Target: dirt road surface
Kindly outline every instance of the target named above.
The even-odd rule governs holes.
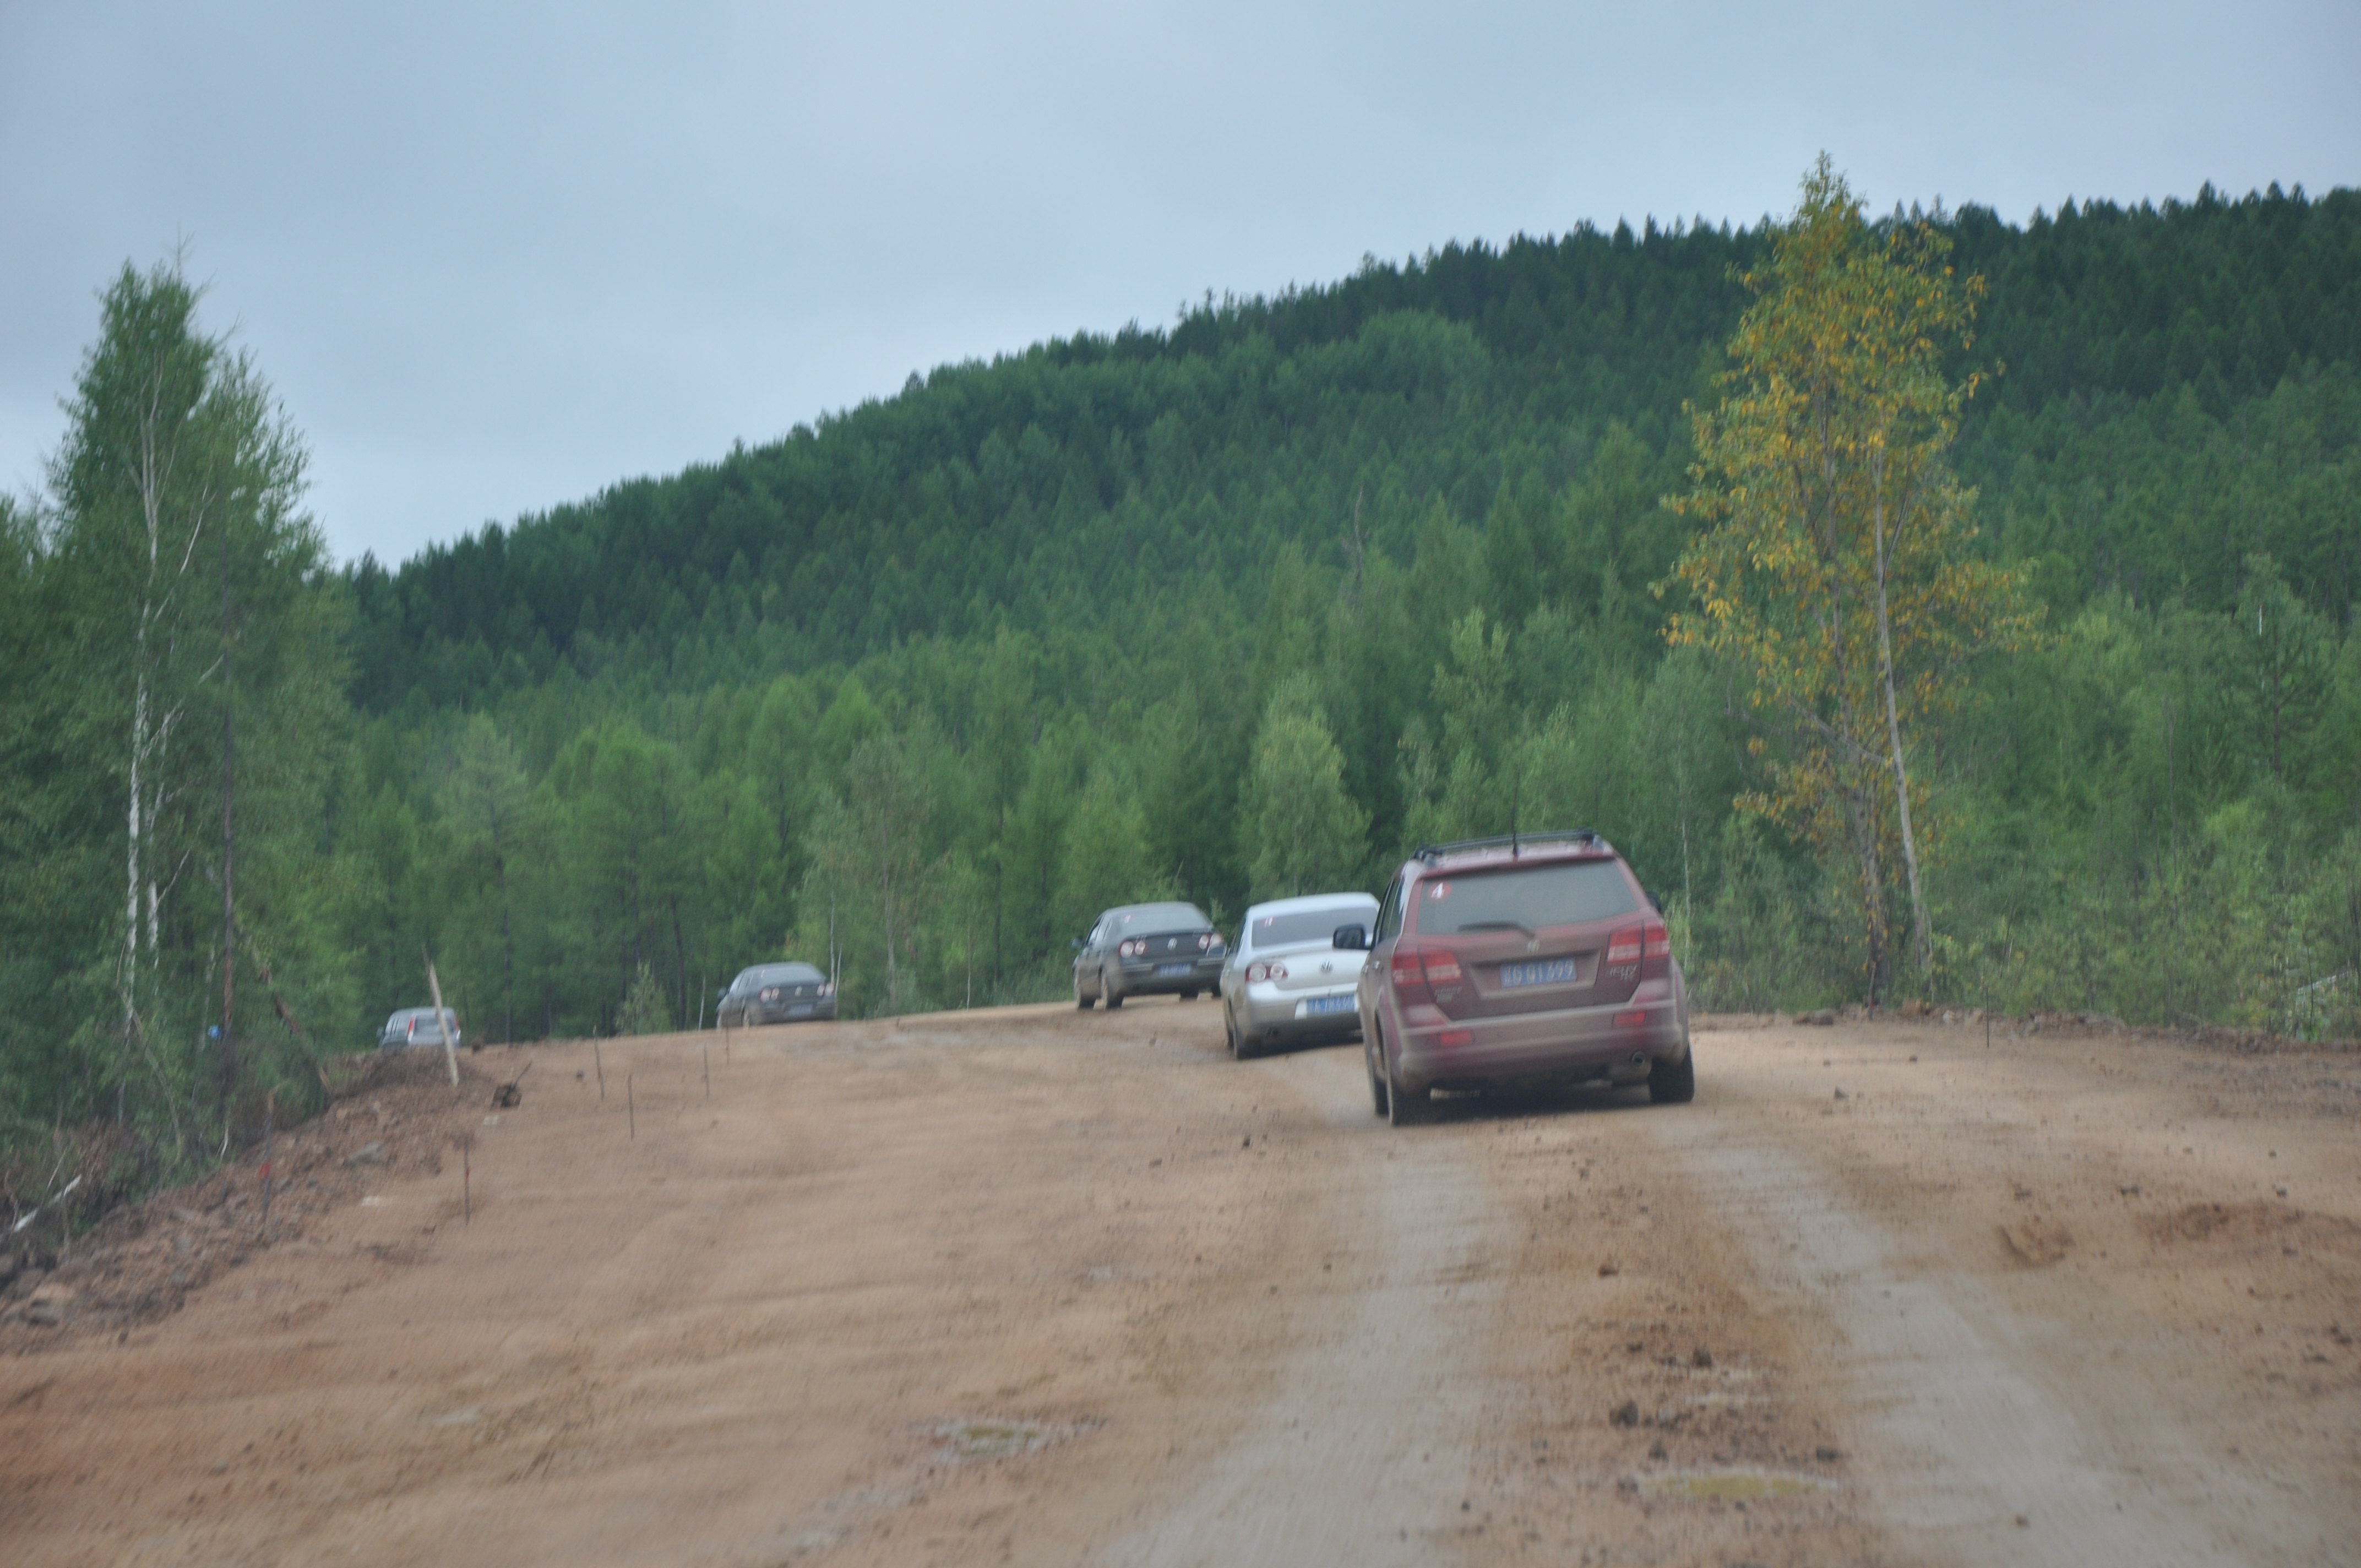
[[[1701,1031],[1697,1102],[1652,1108],[1642,1092],[1444,1100],[1436,1124],[1394,1132],[1375,1120],[1354,1047],[1229,1061],[1210,1002],[1085,1014],[1048,1007],[736,1035],[666,1036],[536,1049],[523,1102],[474,1126],[472,1220],[462,1217],[459,1159],[365,1169],[367,1195],[198,1287],[177,1313],[121,1333],[71,1321],[0,1362],[0,1559],[15,1564],[1055,1563],[2361,1563],[2361,1058],[2338,1054],[2223,1055],[2116,1035],[1891,1023]]]

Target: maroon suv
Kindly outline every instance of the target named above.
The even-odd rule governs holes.
[[[1356,996],[1374,1103],[1397,1126],[1422,1119],[1433,1089],[1466,1090],[1523,1080],[1629,1084],[1645,1080],[1655,1102],[1687,1102],[1696,1093],[1685,984],[1663,918],[1626,862],[1598,835],[1587,830],[1478,840],[1422,848],[1401,869],[1380,902],[1374,929],[1341,927],[1334,946],[1367,951]]]

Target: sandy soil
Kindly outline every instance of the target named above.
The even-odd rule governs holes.
[[[0,1354],[0,1555],[12,1563],[2361,1563],[2361,1058],[2239,1055],[2069,1028],[2030,1036],[1925,1022],[1701,1031],[1699,1100],[1654,1109],[1642,1093],[1445,1100],[1436,1124],[1398,1133],[1374,1120],[1355,1048],[1231,1062],[1206,1002],[1082,1014],[1054,1007],[754,1033],[537,1048],[521,1107],[490,1111],[484,1079],[399,1109],[388,1158],[351,1165],[320,1128],[302,1212],[267,1247],[236,1194],[124,1247],[186,1258],[173,1236],[200,1228],[221,1260],[157,1299],[96,1291],[59,1327],[14,1324]]]

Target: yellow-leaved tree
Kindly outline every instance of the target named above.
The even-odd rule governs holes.
[[[2037,630],[2021,575],[1971,555],[1973,491],[1960,486],[1944,457],[1981,375],[1947,376],[1946,356],[1969,346],[1982,280],[1954,278],[1946,238],[1922,221],[1867,222],[1860,201],[1824,155],[1804,180],[1799,208],[1776,235],[1769,262],[1741,280],[1755,297],[1730,341],[1725,396],[1711,412],[1691,409],[1697,454],[1691,491],[1667,503],[1703,525],[1673,568],[1692,606],[1671,620],[1670,640],[1708,649],[1738,673],[1771,785],[1736,803],[1784,825],[1858,876],[1870,997],[1887,995],[1892,981],[1892,879],[1898,857],[1922,981],[1932,965],[1933,942],[1921,873],[1934,837],[1923,751],[1965,693],[1965,663],[1982,651],[2025,645]]]

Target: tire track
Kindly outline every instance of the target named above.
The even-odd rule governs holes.
[[[1646,1128],[1744,1237],[1758,1280],[1837,1332],[1867,1502],[1894,1535],[1934,1562],[2030,1564],[2235,1564],[2253,1559],[2224,1542],[2192,1502],[2214,1515],[2239,1481],[2203,1463],[2169,1420],[2149,1424],[2138,1456],[2119,1453],[2085,1425],[2077,1398],[2089,1390],[2060,1387],[2037,1350],[2059,1337],[2048,1324],[2026,1320],[1964,1270],[1918,1267],[1905,1239],[1854,1207],[1809,1160],[1781,1146],[1775,1130],[1750,1124],[1743,1101],[1722,1100],[1688,1116],[1651,1120]],[[2202,1477],[2198,1493],[2158,1482],[2170,1475]]]
[[[1490,1191],[1477,1151],[1445,1127],[1391,1136],[1371,1124],[1358,1052],[1321,1051],[1268,1059],[1254,1069],[1282,1079],[1335,1125],[1369,1126],[1334,1173],[1347,1231],[1337,1238],[1355,1272],[1335,1286],[1348,1310],[1334,1323],[1312,1327],[1286,1365],[1275,1369],[1268,1398],[1176,1505],[1108,1550],[1101,1560],[1138,1568],[1234,1568],[1332,1563],[1365,1568],[1432,1563],[1463,1530],[1479,1418],[1491,1393],[1483,1373],[1491,1324],[1502,1293],[1501,1260],[1514,1256],[1515,1239]]]

